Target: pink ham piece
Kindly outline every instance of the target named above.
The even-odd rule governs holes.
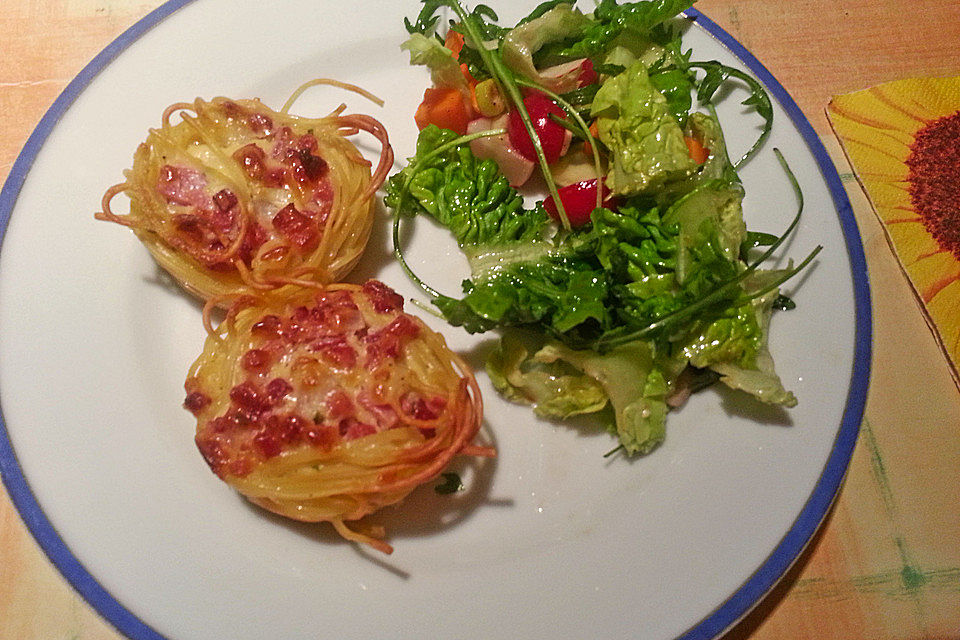
[[[206,176],[200,171],[189,167],[165,165],[160,169],[157,188],[160,194],[165,198],[168,203],[183,206],[192,206],[203,209],[210,209],[212,204],[212,197],[206,192],[207,182]]]

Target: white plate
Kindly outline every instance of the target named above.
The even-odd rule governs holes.
[[[0,468],[10,493],[40,544],[72,584],[111,622],[132,638],[221,639],[259,638],[629,638],[714,637],[750,609],[795,560],[828,510],[846,469],[862,413],[870,346],[869,294],[859,239],[838,178],[814,134],[790,98],[752,57],[699,13],[687,37],[698,59],[718,59],[758,73],[777,98],[775,130],[764,152],[743,171],[748,226],[773,233],[783,229],[795,211],[794,195],[770,148],[781,147],[803,186],[806,216],[787,253],[800,258],[818,243],[825,247],[815,266],[794,284],[797,310],[775,317],[772,346],[780,375],[800,400],[785,419],[724,392],[704,392],[669,420],[667,440],[655,453],[637,460],[602,457],[614,444],[607,435],[538,422],[527,409],[502,402],[481,376],[488,410],[485,427],[498,444],[499,458],[469,478],[473,490],[465,496],[439,496],[427,485],[383,517],[396,551],[390,558],[358,549],[332,536],[328,527],[289,524],[249,506],[210,473],[192,443],[193,420],[181,407],[184,375],[204,342],[197,303],[167,283],[129,230],[93,220],[103,189],[119,180],[137,146],[168,104],[198,96],[258,97],[277,108],[299,84],[315,77],[333,77],[361,85],[387,100],[384,110],[331,88],[313,89],[294,110],[319,116],[341,101],[384,121],[400,159],[413,153],[413,113],[428,80],[425,70],[407,66],[402,19],[420,10],[413,0],[343,3],[321,0],[175,0],[147,17],[91,63],[50,110],[14,167],[0,201],[0,394],[6,438],[0,437]],[[438,255],[427,224],[415,231],[410,258],[426,280],[456,290],[456,252]],[[350,280],[376,275],[410,297],[418,294],[389,256],[388,219],[382,216],[366,260]],[[756,133],[757,118],[739,106],[735,91],[721,109],[731,147],[742,150]],[[478,364],[479,338],[433,322]],[[500,15],[506,25],[535,4],[525,0]]]

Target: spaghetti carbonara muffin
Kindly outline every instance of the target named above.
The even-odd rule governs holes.
[[[378,531],[362,533],[344,524],[398,502],[419,485],[436,478],[456,455],[492,455],[492,449],[474,444],[482,416],[481,396],[470,368],[447,347],[443,337],[403,310],[403,298],[378,280],[361,285],[335,284],[324,288],[290,287],[267,293],[230,312],[208,341],[187,377],[185,407],[197,417],[196,444],[212,471],[252,502],[275,513],[302,521],[330,521],[342,536],[390,552]]]
[[[326,283],[340,280],[355,264],[365,248],[372,228],[374,195],[392,164],[393,155],[384,126],[367,115],[343,115],[344,104],[325,118],[311,119],[273,111],[259,101],[218,98],[209,101],[172,104],[163,114],[161,127],[150,130],[147,139],[136,150],[132,168],[125,172],[126,181],[110,188],[103,197],[102,210],[95,217],[129,226],[163,268],[185,288],[208,301],[226,299],[239,292],[266,288],[297,281]],[[374,135],[381,144],[381,155],[375,171],[348,138],[362,130]],[[111,202],[120,192],[130,196],[129,215],[116,215],[111,209]],[[170,121],[177,112],[181,121]]]

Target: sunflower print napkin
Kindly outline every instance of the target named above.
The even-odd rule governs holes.
[[[861,91],[834,97],[827,107],[828,117],[858,178],[883,226],[889,241],[921,304],[929,324],[950,362],[955,380],[960,385],[958,366],[960,362],[960,76],[939,78],[913,78],[886,83]]]

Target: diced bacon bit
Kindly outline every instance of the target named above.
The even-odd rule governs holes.
[[[334,447],[340,439],[339,427],[331,425],[315,425],[306,427],[303,432],[303,436],[310,444],[323,450],[328,451]]]
[[[309,337],[308,328],[309,310],[305,307],[300,307],[289,317],[281,320],[281,325],[279,332],[286,343],[290,345],[295,345],[300,343]]]
[[[263,113],[253,112],[247,118],[247,123],[252,132],[259,134],[269,134],[273,127],[273,122],[271,118]]]
[[[334,195],[334,190],[331,182],[327,176],[317,181],[313,192],[312,203],[316,206],[312,208],[315,212],[315,216],[321,228],[325,225],[326,220],[332,210]]]
[[[325,402],[327,410],[326,415],[332,420],[338,420],[350,415],[353,413],[354,409],[353,403],[348,394],[343,391],[338,389],[329,391],[325,398]]]
[[[235,210],[229,210],[223,211],[218,209],[211,212],[208,218],[210,226],[214,228],[219,233],[223,235],[229,235],[232,230],[237,219],[237,215]]]
[[[248,111],[232,100],[220,100],[220,106],[226,116],[232,119],[242,117]]]
[[[196,214],[187,214],[175,214],[172,218],[173,224],[181,236],[185,236],[191,244],[203,246],[211,246],[218,241],[215,232],[211,229],[209,224]]]
[[[230,100],[219,100],[219,105],[223,112],[229,119],[238,120],[242,120],[251,131],[256,134],[268,134],[273,127],[273,121],[269,116],[263,113],[250,109]]]
[[[315,153],[319,145],[317,139],[311,134],[307,133],[298,137],[289,127],[282,127],[275,137],[275,142],[270,155],[288,167],[297,183],[303,186],[311,185],[326,176],[328,168],[326,161]]]
[[[300,441],[304,432],[310,428],[310,422],[295,413],[283,416],[271,415],[264,422],[253,438],[254,445],[263,456],[268,459],[277,456],[282,452],[284,445],[294,444]]]
[[[262,339],[272,339],[281,337],[281,328],[282,324],[279,317],[271,314],[263,317],[251,326],[251,334]]]
[[[262,180],[266,172],[266,154],[260,146],[254,143],[250,143],[234,152],[233,157],[244,171],[248,177],[254,180]]]
[[[341,335],[336,335],[332,336],[325,336],[314,342],[311,346],[312,349],[319,352],[328,363],[338,367],[348,369],[352,368],[356,365],[357,357],[356,350],[347,342],[345,337]]]
[[[266,389],[262,391],[252,381],[245,381],[238,384],[230,390],[229,395],[233,405],[241,412],[252,421],[256,421],[261,416],[279,403],[292,389],[289,382],[281,378],[276,378],[267,385]]]
[[[254,419],[269,409],[270,405],[269,401],[263,396],[252,382],[246,381],[231,388],[229,395],[233,405],[245,412]]]
[[[286,126],[278,130],[274,138],[274,144],[271,151],[271,156],[277,160],[291,166],[297,162],[300,158],[300,153],[304,151],[311,153],[315,152],[318,147],[317,139],[313,135],[308,133],[298,136],[290,127]]]
[[[366,352],[369,366],[373,366],[379,363],[385,358],[397,358],[404,343],[419,335],[420,328],[410,316],[403,314],[394,319],[390,324],[375,332],[367,334],[364,339],[367,344]]]
[[[335,291],[321,293],[317,298],[316,305],[309,309],[304,306],[298,308],[284,321],[282,332],[285,339],[289,344],[298,344],[310,342],[321,336],[344,336],[364,326],[362,317],[349,292],[343,291]]]
[[[310,427],[311,422],[299,415],[295,414],[291,414],[284,417],[281,422],[280,430],[280,434],[283,438],[285,442],[294,442],[298,441],[305,430]]]
[[[274,143],[271,149],[270,155],[276,160],[283,161],[288,155],[294,147],[294,135],[292,129],[288,126],[283,126],[275,132],[273,137]]]
[[[266,396],[271,405],[274,406],[281,400],[289,394],[293,389],[292,385],[286,380],[282,378],[275,378],[266,385]]]
[[[310,251],[316,248],[319,238],[318,231],[313,220],[296,209],[293,204],[289,204],[278,212],[272,220],[274,227],[290,242],[302,251]]]
[[[191,213],[176,213],[170,218],[177,235],[170,239],[178,247],[191,254],[209,268],[223,270],[231,267],[231,262],[216,254],[224,250],[224,246],[232,234],[235,238],[239,213],[237,196],[228,189],[223,189],[210,198],[202,192],[195,192],[188,196],[182,191],[171,190],[168,194],[180,194],[173,199],[180,203],[189,199],[195,202]],[[249,264],[254,252],[267,239],[261,229],[249,226],[241,245],[240,256]],[[196,181],[204,180],[202,176]]]
[[[202,172],[193,168],[164,165],[160,170],[157,188],[159,193],[169,203],[184,206],[192,206],[202,208],[209,207],[210,197],[206,192],[207,180]]]
[[[282,444],[280,438],[271,431],[267,429],[263,429],[254,436],[254,443],[261,454],[266,458],[271,458],[279,455],[282,449]]]
[[[251,222],[248,226],[238,254],[241,259],[246,265],[250,265],[257,251],[268,239],[268,234],[259,223]]]
[[[270,366],[272,358],[270,356],[269,352],[261,349],[251,349],[244,354],[241,359],[241,365],[244,370],[254,372],[261,372],[265,370]]]
[[[396,412],[390,404],[379,402],[368,393],[362,391],[358,396],[358,400],[359,404],[372,414],[375,419],[378,430],[384,430],[393,428],[399,424],[399,417]]]
[[[187,394],[183,406],[189,411],[196,416],[206,407],[210,405],[212,399],[204,393],[199,391],[194,391]]]
[[[324,322],[323,309],[315,307],[311,309],[301,305],[290,316],[281,320],[280,334],[285,343],[292,346],[311,342],[321,335],[331,333],[324,330]]]
[[[237,477],[243,477],[249,474],[253,469],[253,461],[248,457],[233,459],[227,467],[226,472]]]
[[[301,149],[298,153],[299,164],[294,166],[295,175],[301,184],[315,182],[325,175],[327,170],[328,166],[325,160],[306,149]]]
[[[380,313],[385,313],[402,310],[404,303],[404,298],[387,285],[377,280],[370,280],[362,285],[362,290],[373,305],[375,310]]]
[[[222,476],[224,468],[230,463],[231,458],[223,445],[219,440],[211,438],[202,438],[198,436],[195,441],[198,448],[201,454],[208,465],[217,475]]]
[[[359,308],[354,299],[350,291],[344,290],[323,291],[318,298],[318,303],[332,307],[342,307],[356,310]]]
[[[228,189],[223,189],[215,194],[213,197],[214,203],[220,211],[225,212],[230,210],[238,204],[238,200],[236,195]]]
[[[342,438],[347,441],[374,434],[377,432],[376,428],[372,425],[360,422],[356,418],[350,417],[340,421],[339,426],[339,433]]]
[[[407,414],[419,420],[433,420],[440,416],[447,404],[446,399],[440,396],[433,396],[426,400],[421,396],[414,392],[409,392],[400,398],[401,409]]]
[[[215,418],[208,423],[207,428],[211,433],[227,433],[245,425],[250,424],[250,420],[235,409],[231,409],[224,415]]]
[[[212,200],[216,206],[212,208],[207,213],[208,220],[213,228],[221,234],[229,234],[233,229],[236,223],[238,216],[237,206],[238,202],[236,196],[228,190],[224,189],[214,195]]]

